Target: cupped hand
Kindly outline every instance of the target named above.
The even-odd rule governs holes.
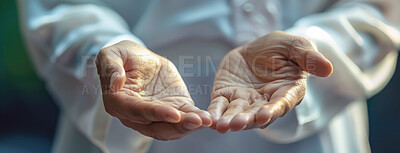
[[[217,130],[221,133],[225,133],[230,130],[235,131],[246,129],[261,128],[265,128],[279,117],[283,116],[300,103],[305,94],[308,73],[321,77],[328,77],[332,72],[332,65],[323,55],[316,51],[308,40],[302,37],[292,35],[278,31],[264,36],[248,44],[235,49],[226,55],[220,65],[215,78],[213,90],[211,98],[212,100],[208,110],[212,116],[213,124],[211,127]]]
[[[174,65],[168,60],[148,50],[140,45],[130,41],[123,41],[119,43],[102,49],[97,56],[96,63],[101,82],[103,95],[103,101],[106,111],[111,115],[118,118],[124,125],[145,135],[160,140],[167,140],[178,139],[200,128],[211,125],[211,118],[209,113],[200,109],[195,106],[179,73]]]

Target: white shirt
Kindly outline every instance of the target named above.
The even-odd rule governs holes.
[[[393,73],[400,42],[399,26],[400,0],[345,0],[341,1],[317,0],[183,0],[149,0],[145,1],[117,0],[20,0],[19,5],[22,28],[34,64],[40,76],[46,81],[49,91],[56,100],[62,111],[53,152],[109,152],[113,153],[140,152],[208,153],[221,152],[233,153],[250,152],[287,153],[285,152],[361,153],[370,152],[368,141],[368,126],[365,100],[378,92],[386,85]],[[306,96],[300,105],[266,129],[233,132],[223,135],[207,128],[193,133],[179,140],[165,142],[153,140],[123,126],[117,119],[106,113],[102,103],[100,85],[94,62],[95,56],[102,47],[124,40],[136,41],[153,51],[166,57],[176,64],[197,106],[205,110],[210,102],[210,95],[215,70],[224,55],[236,46],[242,45],[274,30],[280,30],[306,37],[311,40],[321,53],[331,61],[334,67],[334,73],[328,78],[318,78],[310,76],[307,86]]]

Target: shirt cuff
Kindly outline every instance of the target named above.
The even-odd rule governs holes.
[[[113,45],[122,41],[127,40],[132,41],[141,45],[145,47],[145,45],[141,40],[134,36],[130,34],[121,34],[123,35],[119,35],[113,38],[107,42],[105,44],[102,48],[103,48]]]

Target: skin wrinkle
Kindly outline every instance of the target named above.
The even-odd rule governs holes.
[[[176,107],[179,111],[180,110],[185,106],[191,104],[189,105],[194,105],[194,102],[191,100],[185,100],[185,102],[184,103],[180,103],[181,105],[174,103],[175,105],[175,109]],[[184,98],[189,98],[187,97],[181,97]],[[169,96],[168,98],[170,98]]]
[[[162,71],[159,71],[158,75],[158,79],[160,79],[161,84],[165,90],[165,88],[166,88],[168,87],[164,84],[164,80],[162,78],[164,77],[160,77],[160,72]],[[167,86],[169,86],[175,82],[173,82],[169,85]],[[161,68],[160,67],[160,69],[161,69]]]
[[[236,99],[231,97],[235,97],[234,96],[237,92],[237,88],[236,90],[235,88],[233,93],[235,93],[231,95],[230,100],[231,101],[234,99]],[[278,71],[279,71],[285,67],[287,66],[280,66],[282,67],[278,67]],[[238,98],[240,99],[248,101],[248,100],[245,99],[247,98]],[[246,76],[249,80],[250,78],[250,76],[249,78],[247,74]],[[260,92],[259,92],[262,96],[264,94]],[[248,82],[253,83],[253,82],[248,81]],[[252,104],[251,101],[250,104]],[[269,95],[268,92],[267,94]],[[290,109],[290,104],[289,107]],[[279,79],[278,77],[277,79]],[[246,82],[245,80],[244,82]],[[233,105],[232,107],[234,107]],[[288,107],[287,105],[286,107]],[[268,99],[269,101],[269,98]]]
[[[122,116],[119,112],[115,111],[115,107],[112,106],[114,105],[107,104],[103,104],[108,106],[105,106],[106,110],[111,111],[106,113],[108,113],[116,116]]]
[[[120,52],[118,51],[113,47],[110,47],[108,48],[110,52],[111,51],[115,57],[115,58],[112,59],[117,61],[116,62],[120,63],[118,64],[124,63],[125,60],[126,62],[126,56],[122,56]],[[117,57],[121,57],[122,58],[117,58]],[[122,66],[125,67],[125,65]],[[120,59],[123,58],[122,60]]]
[[[230,108],[229,106],[228,110],[231,109],[237,109],[246,110],[249,105],[248,103],[243,103],[243,101],[247,101],[247,100],[239,98],[238,98],[234,100],[229,103]]]
[[[289,77],[287,76],[292,76],[293,74],[291,70],[291,66],[285,66],[281,67],[279,69],[275,70],[278,74],[281,74],[279,78],[276,78],[273,80],[272,81],[284,79],[286,79]],[[294,77],[296,77],[295,74]],[[296,79],[291,79],[294,80]]]
[[[219,81],[223,81],[227,83],[230,82],[230,83],[234,83],[236,81],[227,81],[226,78],[223,78]],[[239,80],[237,82],[242,81],[244,80],[240,80],[241,79],[234,74],[231,75],[236,77],[234,78]],[[224,86],[223,86],[219,88],[224,88]],[[230,72],[229,71],[229,73],[230,73]],[[229,86],[228,85],[228,87],[229,87]]]
[[[98,68],[98,74],[102,74],[107,73],[112,74],[112,73],[117,71],[119,69],[114,69],[114,65],[112,65],[105,67],[105,69],[103,68]],[[97,63],[105,64],[110,62],[106,60],[105,60],[96,60],[96,64]],[[112,78],[110,77],[102,77],[101,79],[103,82],[110,82],[108,81]],[[105,91],[109,90],[109,83],[105,86],[105,88],[106,86],[106,90],[102,90]],[[105,52],[101,52],[99,55],[102,57],[105,57],[107,59],[103,53]],[[103,71],[104,69],[105,71],[105,72]],[[111,61],[113,61],[112,59]]]
[[[257,88],[255,86],[255,82],[251,79],[249,75],[245,74],[247,75],[245,75],[249,81],[245,82],[247,83],[251,83],[250,84],[253,88]],[[246,66],[249,70],[250,68],[250,67],[245,61],[246,65],[245,68]],[[239,53],[244,61],[246,59],[243,57],[244,56]]]
[[[152,82],[150,81],[145,81],[147,80],[151,80],[155,79],[152,77],[156,76],[156,72],[157,74],[161,68],[161,63],[160,65],[159,60],[156,60],[155,64],[157,69],[152,72],[155,74],[151,75],[146,74],[148,73],[143,73],[140,67],[144,67],[145,68],[150,66],[143,64],[151,62],[145,57],[151,56],[151,54],[148,55],[138,55],[134,53],[129,54],[129,53],[130,52],[126,51],[128,48],[131,49],[136,49],[143,50],[138,52],[140,53],[147,49],[143,48],[137,47],[132,47],[128,45],[126,45],[130,43],[125,42],[124,45],[124,47],[118,47],[122,50],[126,52],[128,52],[128,55],[133,57],[138,56],[129,61],[131,61],[132,62],[128,62],[128,60],[125,60],[125,66],[123,67],[127,67],[126,64],[132,64],[137,66],[130,69],[127,69],[125,70],[132,73],[135,72],[133,75],[137,76],[132,79],[136,81],[132,81],[131,83],[137,83],[140,88],[139,92],[146,89],[143,88],[147,86]],[[153,69],[155,68],[150,68]]]
[[[191,122],[197,125],[207,124],[211,122],[211,116],[207,116],[205,111],[197,108],[194,104],[181,77],[172,62],[157,55],[133,42],[127,41],[123,41],[108,47],[114,51],[112,52],[102,49],[98,55],[96,60],[96,64],[102,85],[102,91],[109,91],[109,79],[112,74],[103,72],[119,72],[120,76],[124,76],[127,78],[118,77],[118,83],[121,83],[123,89],[112,89],[116,92],[103,92],[103,101],[105,108],[109,114],[119,119],[127,126],[147,136],[162,140],[178,139],[196,130],[197,129],[185,129],[184,122]],[[172,118],[167,118],[164,116],[171,116]],[[166,128],[159,128],[164,126]],[[183,111],[178,109],[184,109]]]
[[[163,69],[163,66],[160,66],[159,71],[155,71],[157,78],[155,78],[155,82],[152,88],[153,89],[151,93],[150,94],[146,94],[142,96],[148,97],[152,97],[161,93],[165,91],[175,84],[175,83],[179,83],[181,81],[177,79],[175,79],[170,83],[167,85],[163,84],[166,82],[161,78],[164,78],[160,75],[162,75],[160,70]],[[156,91],[157,86],[155,86],[159,83],[157,82],[161,82],[161,84],[163,87],[160,91]],[[161,98],[165,96],[162,95],[159,95],[160,97],[155,97],[153,98],[159,99],[161,97]],[[151,83],[150,81],[149,85]],[[168,96],[170,96],[169,94]],[[151,98],[150,100],[152,100]]]
[[[248,85],[254,86],[252,87],[255,88],[254,84],[248,75],[246,75],[247,79],[249,79],[249,81],[247,81],[239,77],[237,73],[235,73],[229,69],[226,69],[226,67],[222,67],[223,70],[230,74],[234,74],[232,75],[235,76],[238,80],[243,82],[247,84]],[[219,88],[218,88],[213,91],[215,91],[221,89]],[[224,88],[226,87],[222,87],[220,88]],[[246,65],[248,68],[247,64]],[[241,61],[240,63],[242,63]]]
[[[277,53],[282,55],[268,56],[268,58],[277,59],[285,59],[282,54],[282,53],[279,52]],[[254,74],[259,74],[256,69],[255,71],[253,66],[248,68],[250,68],[250,69]],[[282,66],[282,67],[277,68],[279,69],[273,69],[273,71],[278,72],[279,72],[280,69],[285,67],[286,66]],[[267,64],[270,65],[277,65],[274,63],[269,63],[271,64]],[[263,78],[263,77],[259,75],[255,75],[258,77]],[[249,61],[255,61],[253,60],[246,60]],[[266,69],[262,69],[262,71],[265,71],[265,70]],[[267,74],[271,73],[272,72],[268,72]],[[274,78],[277,79],[282,79],[280,78]],[[270,54],[268,53],[263,53],[266,54]],[[281,58],[277,58],[278,57],[283,57]],[[271,70],[266,70],[266,71],[270,71]],[[265,50],[269,50],[267,49],[269,48],[265,49]],[[260,69],[257,67],[256,67],[256,68]],[[287,60],[282,60],[285,61]],[[253,63],[255,62],[250,62]],[[252,64],[255,65],[257,64]],[[270,81],[272,80],[267,80]],[[274,56],[275,58],[273,58]],[[281,63],[280,65],[282,65]],[[242,55],[243,57],[243,54]]]
[[[283,113],[280,113],[282,114],[278,117],[283,117],[285,115],[291,110],[292,106],[287,97],[282,97],[281,100],[278,101],[283,102],[283,104],[281,103],[282,104],[278,106],[281,106],[280,109],[283,109]],[[288,95],[290,95],[289,93]]]
[[[250,77],[249,75],[245,75],[248,80],[247,82],[249,82],[252,87],[253,85],[253,88],[255,88],[254,83]],[[247,66],[248,66],[248,65],[247,64]]]
[[[144,80],[140,82],[142,82],[142,87],[141,87],[143,91],[152,81],[152,80],[154,80],[154,76],[157,76],[158,79],[160,72],[161,67],[162,69],[162,64],[158,63],[157,62],[158,67],[157,65],[157,70],[153,72],[153,73],[152,77],[148,78],[145,79],[150,80],[151,80],[151,81],[147,81],[147,83],[143,83],[145,82]],[[140,77],[141,79],[140,74],[143,75],[139,69],[138,67],[138,71],[140,72],[139,75],[138,80]],[[156,80],[158,80],[157,78]]]
[[[132,111],[127,108],[127,110],[128,114],[132,114],[130,116],[126,116],[127,119],[129,120],[133,119],[131,118],[134,117],[134,119],[137,114],[137,112],[136,111]],[[133,105],[131,106],[135,107],[139,104],[136,102],[135,102],[131,104]],[[135,118],[134,120],[136,120]]]
[[[157,95],[161,97],[163,97],[163,95],[158,95],[160,94],[168,89],[170,88],[168,87],[170,87],[176,83],[181,82],[178,80],[176,80],[171,83],[165,88],[164,86],[160,91],[154,92],[154,91],[156,87],[153,88],[153,93],[147,96],[157,96]],[[170,96],[169,94],[168,97]]]
[[[233,70],[230,69],[226,69],[224,66],[223,69],[229,73],[234,75],[236,78],[237,79],[240,81],[242,81],[246,83],[250,83],[248,82],[247,82],[238,76],[237,73],[234,73]]]
[[[297,60],[300,59],[304,59],[302,64],[303,64],[305,69],[302,70],[306,71],[307,66],[307,62],[309,62],[309,58],[308,58],[310,53],[313,52],[312,46],[310,42],[306,39],[302,37],[292,37],[292,41],[290,47],[289,58],[292,60],[298,62],[296,63],[300,63],[301,62]],[[298,57],[298,55],[294,52],[298,52],[301,53],[302,57]],[[308,49],[304,47],[304,46],[308,46]],[[315,53],[319,54],[318,52]],[[315,73],[317,72],[312,72]]]
[[[180,110],[182,110],[186,105],[187,107],[187,103],[185,103],[177,108]]]
[[[301,42],[296,42],[297,37],[283,32],[273,32],[254,41],[242,47],[235,49],[226,55],[217,71],[211,96],[212,100],[209,110],[213,117],[213,125],[219,132],[224,133],[234,126],[235,130],[265,127],[281,116],[289,112],[304,97],[307,73],[301,71],[304,63],[298,63],[303,57],[297,55],[313,56],[320,58],[321,54],[317,55],[304,49],[309,45],[308,40]],[[196,107],[183,81],[175,67],[171,62],[134,43],[122,42],[114,48],[123,48],[119,50],[128,54],[120,53],[120,56],[131,55],[122,60],[123,67],[135,69],[126,73],[126,85],[120,91],[123,96],[134,96],[135,104],[130,104],[129,98],[112,98],[113,93],[103,96],[105,107],[110,107],[121,115],[132,113],[133,121],[143,123],[148,121],[150,125],[139,124],[123,119],[128,116],[116,116],[129,127],[145,135],[161,140],[178,139],[200,128],[205,120],[207,115]],[[170,123],[163,120],[163,115],[180,115],[178,123]],[[115,54],[106,55],[103,51],[103,55],[98,57],[109,61],[99,64],[107,64],[107,62],[118,63],[118,61],[114,61]],[[199,128],[190,130],[183,125],[188,122],[199,124]],[[130,88],[132,84],[141,86],[141,92],[136,92]],[[105,74],[99,74],[103,77],[110,77]],[[146,109],[142,111],[135,111],[135,109]],[[167,113],[173,110],[175,114]],[[102,83],[109,81],[102,79]],[[322,59],[316,62],[324,62]],[[330,66],[326,64],[321,66]]]
[[[153,100],[152,99],[155,94],[156,85],[157,85],[160,75],[160,72],[162,71],[155,71],[157,72],[154,72],[158,74],[154,74],[157,78],[155,80],[155,84],[154,82],[152,93],[148,96],[152,98],[149,100]],[[160,66],[160,69],[162,69],[162,66]]]
[[[216,91],[218,93],[219,91],[219,94],[225,98],[225,100],[226,98],[229,104],[229,102],[230,96],[226,94],[225,89],[226,91],[226,88],[222,88]]]
[[[329,63],[322,55],[317,52],[312,52],[311,44],[304,38],[292,35],[282,32],[273,32],[250,43],[235,49],[228,53],[221,63],[221,67],[216,74],[212,99],[213,103],[210,111],[216,114],[225,113],[235,114],[232,120],[222,118],[218,120],[216,129],[223,134],[228,130],[234,128],[234,130],[244,129],[261,128],[266,127],[278,118],[286,114],[304,98],[307,75],[307,69],[302,69],[302,67],[306,68],[306,63],[299,63],[309,56],[315,57],[318,68],[327,69],[333,69]],[[226,97],[230,105],[227,106],[215,104],[215,102],[223,102],[213,100],[219,97],[220,94]],[[243,59],[247,65],[237,65],[237,63],[230,63],[225,61],[228,59]],[[239,99],[242,104],[231,104]],[[237,73],[223,73],[225,72],[232,72],[234,69]],[[240,93],[250,93],[250,97],[248,94],[237,94]],[[247,72],[248,69],[250,73],[239,73],[242,72]],[[316,75],[325,76],[325,74],[318,74]],[[310,51],[305,49],[310,47]],[[226,121],[229,124],[227,128]]]

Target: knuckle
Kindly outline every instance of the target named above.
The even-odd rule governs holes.
[[[105,65],[105,70],[106,74],[112,74],[114,72],[118,71],[118,67],[114,65],[107,65],[106,67]]]
[[[115,58],[120,56],[116,55],[111,55],[113,54],[117,54],[115,53],[114,52],[112,48],[111,50],[109,46],[108,48],[104,48],[101,50],[100,51],[96,57],[96,61],[95,61],[98,73],[98,74],[102,75],[106,74],[111,73],[118,69],[118,68],[115,64],[115,63],[117,59]]]
[[[105,49],[104,48],[100,50],[96,57],[96,61],[95,61],[97,68],[100,68],[102,64],[102,62],[103,62],[106,55],[105,56],[106,52],[105,54]]]
[[[122,46],[131,45],[138,45],[134,42],[129,40],[125,40],[121,41],[115,45],[124,45]]]
[[[270,110],[268,108],[264,116],[264,117],[268,119],[273,117],[273,112]],[[264,109],[265,109],[265,108],[264,107]]]
[[[287,99],[289,98],[283,97],[281,100],[280,106],[279,104],[282,113],[279,115],[281,117],[285,115],[291,110],[292,106],[289,100]]]
[[[103,58],[106,54],[106,52],[107,48],[102,48],[99,52],[97,56],[99,60],[100,59]]]
[[[102,62],[108,59],[107,57],[109,56],[110,52],[110,51],[112,47],[110,46],[111,47],[102,48],[97,55],[97,60],[99,63],[100,65],[101,63]]]
[[[274,35],[286,35],[288,34],[282,31],[277,30],[279,31],[274,31],[269,34]]]
[[[292,36],[292,38],[289,45],[290,50],[292,51],[309,50],[311,46],[311,42],[307,39],[303,37],[299,36]]]

